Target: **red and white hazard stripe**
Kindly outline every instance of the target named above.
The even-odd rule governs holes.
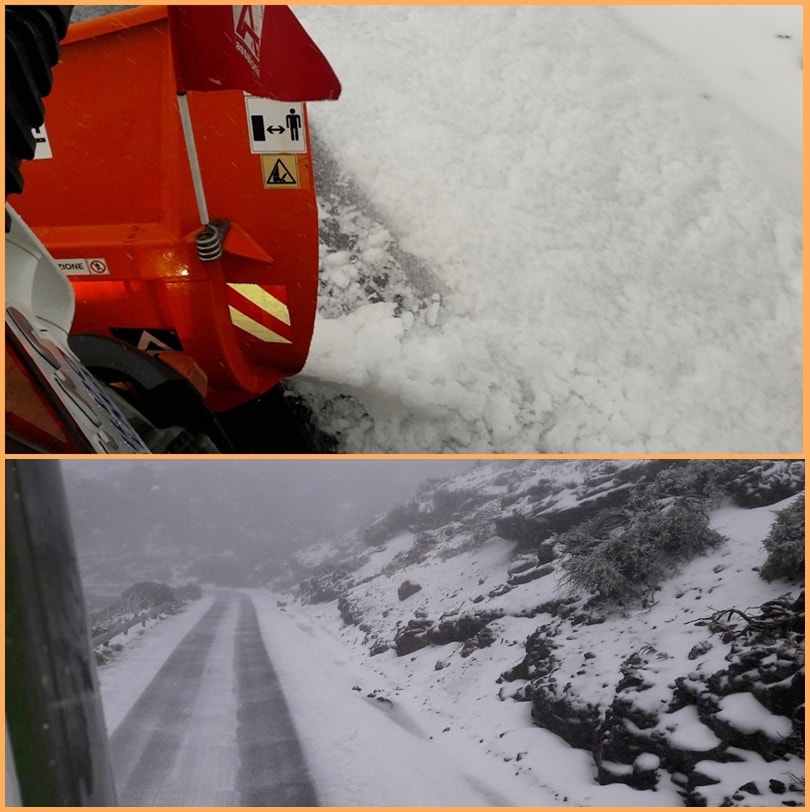
[[[293,336],[285,286],[273,285],[261,285],[253,283],[227,283],[227,300],[231,321],[236,327],[262,342],[291,344]]]

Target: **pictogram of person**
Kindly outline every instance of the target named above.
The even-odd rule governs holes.
[[[292,141],[299,141],[299,128],[302,123],[301,116],[296,112],[295,108],[290,108],[290,112],[286,117],[286,124],[290,133],[290,137]]]

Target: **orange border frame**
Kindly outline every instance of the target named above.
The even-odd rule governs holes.
[[[432,459],[487,460],[522,459],[552,460],[585,459],[601,460],[622,459],[804,459],[809,426],[807,404],[809,374],[807,361],[810,342],[808,331],[807,265],[804,261],[803,311],[804,315],[803,352],[804,363],[803,370],[802,448],[791,454],[732,454],[728,455],[699,453],[689,454],[530,454],[374,454],[320,455],[220,455],[214,459],[285,459],[328,460],[334,462],[358,460],[428,460]],[[413,0],[397,3],[386,0],[360,0],[347,4],[341,0],[299,0],[296,5],[426,5]],[[452,0],[430,0],[429,5],[539,5],[521,0],[511,3]],[[664,3],[653,0],[626,0],[618,5],[707,5],[697,0],[683,0],[679,3]],[[807,237],[808,211],[807,183],[810,170],[805,161],[803,168],[804,200],[803,231]],[[588,0],[562,0],[549,5],[612,5]],[[779,3],[780,5],[803,6],[803,28],[807,29],[810,18],[810,5],[794,2]],[[753,0],[742,0],[736,3],[729,0],[717,0],[714,5],[771,5]],[[810,126],[810,117],[806,104],[803,116],[805,145]],[[139,455],[122,455],[110,458],[98,457],[101,466],[109,459],[144,459]],[[40,455],[24,455],[4,454],[5,459],[42,459]],[[637,810],[641,807],[590,807],[595,810],[610,812],[617,809]],[[197,460],[206,465],[206,458],[195,455],[178,455],[170,458]],[[54,455],[58,459],[82,459],[87,457],[78,455]],[[373,807],[388,812],[400,812],[404,807]],[[358,808],[354,807],[333,807],[341,812]],[[757,807],[763,810],[780,810],[784,807]],[[540,807],[509,807],[508,809],[539,809]],[[183,807],[163,808],[173,810]],[[155,5],[149,1],[144,5]],[[205,807],[214,809],[223,807]]]

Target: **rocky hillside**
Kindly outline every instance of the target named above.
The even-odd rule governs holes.
[[[418,698],[426,713],[441,721],[436,735],[461,735],[554,793],[563,805],[804,805],[803,715],[804,707],[804,465],[797,461],[575,461],[483,461],[455,480],[426,482],[416,497],[342,539],[328,540],[297,555],[273,587],[295,603],[289,607],[330,628],[392,686],[390,702],[399,694]],[[291,592],[290,581],[307,574]]]

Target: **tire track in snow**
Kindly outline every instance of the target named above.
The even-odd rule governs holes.
[[[237,735],[240,763],[238,778],[241,806],[318,806],[317,796],[310,778],[298,738],[277,676],[264,646],[254,605],[248,597],[243,597],[240,604],[239,624],[236,636],[235,664],[237,677]]]
[[[316,806],[318,801],[282,690],[261,638],[256,611],[250,599],[233,593],[220,596],[183,638],[131,708],[110,739],[110,753],[120,801],[123,805]]]
[[[192,710],[203,683],[203,674],[220,625],[230,604],[220,597],[183,639],[110,738],[110,754],[120,800],[123,805],[148,805],[161,802],[182,744],[184,734],[192,719]]]

